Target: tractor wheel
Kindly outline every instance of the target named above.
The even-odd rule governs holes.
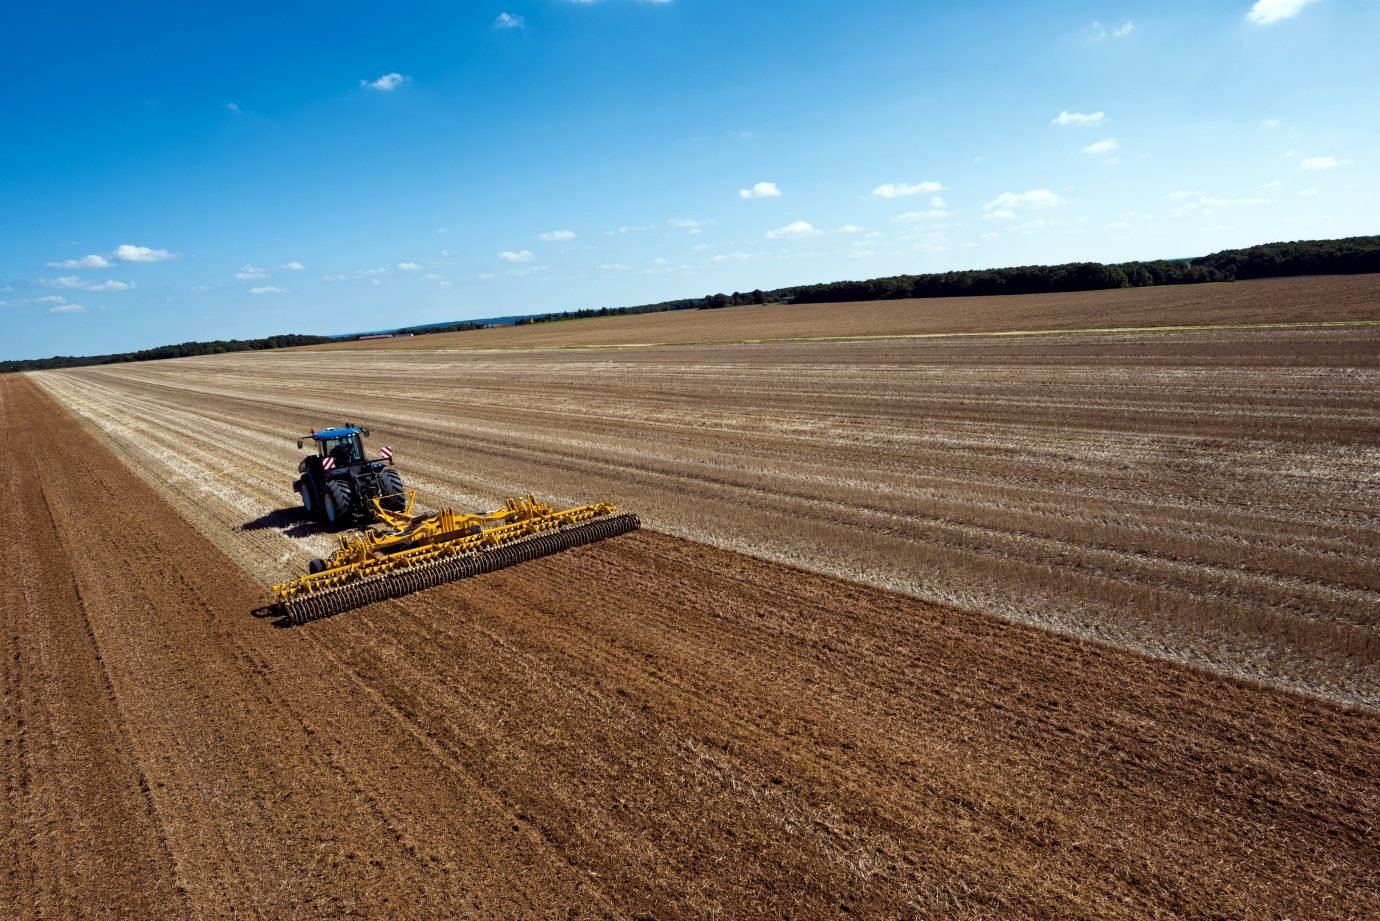
[[[404,488],[402,480],[398,472],[392,469],[383,469],[378,476],[378,483],[380,495],[384,497],[380,501],[381,505],[386,509],[392,512],[404,512],[407,506],[407,497],[404,493]]]
[[[315,487],[311,479],[306,476],[298,481],[299,491],[303,508],[309,518],[318,518],[319,503],[315,495]]]
[[[352,492],[348,484],[340,480],[326,481],[322,497],[322,505],[326,523],[331,527],[336,528],[344,527],[351,515],[351,508]]]

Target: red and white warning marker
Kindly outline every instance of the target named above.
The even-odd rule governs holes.
[[[323,470],[330,470],[334,468],[335,464],[334,460],[329,454],[322,459],[322,466]]]
[[[381,456],[385,459],[390,459],[393,457],[393,453],[391,447],[387,446],[383,446],[380,451]]]

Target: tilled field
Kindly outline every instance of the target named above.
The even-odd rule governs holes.
[[[297,573],[332,542],[299,522],[289,485],[299,455],[291,440],[312,427],[350,419],[373,427],[375,447],[390,443],[424,506],[491,507],[505,495],[530,491],[573,504],[604,498],[638,513],[653,530],[901,592],[923,600],[1017,620],[1372,707],[1380,700],[1380,328],[1336,328],[756,344],[580,350],[295,352],[239,355],[44,374],[35,380],[105,435],[109,445],[208,537],[265,584]]]
[[[705,311],[691,310],[467,331],[388,340],[373,340],[307,347],[313,350],[572,347],[678,343],[701,343],[820,337],[915,336],[958,333],[987,336],[1004,332],[1099,327],[1161,327],[1181,325],[1304,323],[1380,320],[1380,275],[1354,275],[1254,280],[1230,284],[1174,286],[1015,296],[929,298],[839,303],[759,306]]]
[[[7,917],[832,917],[1373,917],[1379,910],[1380,716],[1291,694],[645,531],[293,630],[248,615],[262,588],[107,451],[106,442],[149,464],[163,441],[116,430],[117,404],[84,405],[114,436],[103,444],[21,377],[0,380],[7,574],[3,587],[3,786],[0,915]],[[209,395],[202,416],[178,407],[178,387],[99,375],[58,381],[74,395],[94,381],[132,387],[124,417],[135,419],[161,390],[187,423],[241,403]],[[145,468],[175,498],[199,495],[172,465]],[[238,477],[204,500],[214,515],[247,496]],[[267,426],[239,425],[249,447],[268,443]],[[283,402],[281,426],[312,408]],[[244,456],[239,441],[226,440],[217,457]],[[236,549],[275,529],[252,526]],[[179,433],[210,454],[200,430]],[[269,552],[257,569],[288,567]]]

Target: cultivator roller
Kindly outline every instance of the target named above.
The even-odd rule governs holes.
[[[273,588],[276,602],[270,607],[298,624],[527,561],[637,530],[641,523],[635,514],[618,514],[614,505],[603,503],[558,510],[532,497],[506,500],[504,508],[485,514],[461,514],[446,508],[433,515],[413,517],[410,513],[416,494],[408,491],[405,511],[397,512],[384,507],[387,496],[372,500],[377,518],[392,530],[364,530],[353,536],[340,536],[340,547],[327,559],[312,561],[312,573]]]

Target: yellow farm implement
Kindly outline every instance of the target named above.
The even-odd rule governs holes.
[[[503,508],[484,514],[466,514],[444,509],[432,515],[411,516],[416,493],[408,489],[402,510],[398,494],[371,498],[373,518],[387,530],[368,529],[339,537],[339,547],[329,557],[312,561],[308,575],[273,587],[275,600],[270,609],[298,624],[497,569],[636,530],[641,525],[635,514],[619,514],[613,504],[601,503],[559,510],[528,496],[522,499],[507,499]]]

